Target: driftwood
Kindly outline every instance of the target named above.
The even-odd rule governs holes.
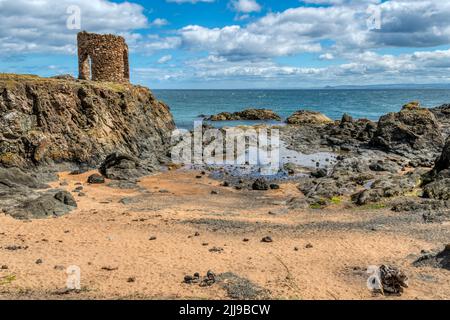
[[[392,295],[400,295],[404,292],[404,288],[408,288],[408,282],[407,284],[408,278],[404,272],[395,267],[388,266],[382,265],[380,268],[380,277],[382,288],[383,294]]]

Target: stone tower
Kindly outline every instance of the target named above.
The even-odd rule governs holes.
[[[112,35],[104,35],[89,33],[84,31],[79,33],[77,37],[78,43],[79,78],[80,79],[98,81],[117,82],[121,83],[125,82],[129,82],[129,68],[128,47],[123,37]]]

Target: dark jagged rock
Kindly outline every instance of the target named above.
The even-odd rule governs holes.
[[[35,199],[26,201],[19,206],[6,210],[8,214],[17,219],[42,219],[56,216],[57,217],[68,213],[77,207],[76,201],[70,193],[66,191],[58,191],[56,194],[51,191],[44,194]]]
[[[444,105],[434,108],[430,109],[430,110],[436,117],[442,126],[442,129],[444,137],[446,137],[450,136],[450,104],[444,104]]]
[[[434,167],[432,171],[428,173],[424,176],[425,183],[424,190],[424,197],[442,200],[450,200],[450,138],[448,138],[441,155],[437,160]]]
[[[289,124],[295,125],[310,124],[326,124],[332,122],[332,120],[326,116],[319,112],[313,111],[304,110],[300,110],[298,111],[297,111],[289,117],[287,118],[286,123]]]
[[[156,166],[163,160],[169,149],[171,133],[175,126],[169,109],[165,104],[158,102],[147,88],[125,84],[115,84],[89,81],[42,78],[34,76],[0,74],[0,166],[28,168],[38,165],[44,165],[64,162],[97,166],[105,157],[113,152],[120,152],[147,159]]]
[[[270,187],[266,180],[262,178],[260,178],[256,180],[255,181],[252,185],[252,189],[254,190],[258,190],[263,191],[269,190],[269,186]]]
[[[349,114],[345,113],[342,117],[341,121],[341,125],[345,123],[352,123],[353,121],[353,119]]]
[[[423,187],[423,195],[426,199],[427,198],[442,200],[450,200],[450,178],[439,178]]]
[[[392,162],[384,161],[377,161],[369,166],[370,170],[377,172],[382,172],[384,171],[394,173],[398,172],[400,169],[400,167],[396,164]]]
[[[242,111],[233,113],[227,112],[223,112],[212,116],[206,119],[209,121],[227,121],[250,120],[272,120],[281,121],[281,117],[271,110],[265,109],[247,109]]]
[[[327,170],[325,169],[319,169],[311,173],[311,176],[315,178],[322,178],[327,176],[328,174]]]
[[[371,140],[375,133],[376,129],[376,124],[369,120],[364,119],[354,120],[350,117],[344,115],[342,119],[339,124],[333,123],[329,124],[325,129],[324,138],[326,138],[329,145],[332,146],[356,146],[362,143],[367,143]]]
[[[435,174],[439,174],[441,171],[450,169],[450,136],[447,140],[441,155],[437,161],[433,170],[434,175]]]
[[[0,167],[0,190],[4,188],[15,188],[26,187],[36,189],[43,189],[48,188],[48,186],[38,181],[38,179],[25,172],[18,168],[8,168],[8,169]]]
[[[400,112],[396,113],[390,113],[380,118],[377,130],[370,143],[374,147],[382,149],[386,151],[409,157],[414,156],[426,159],[435,158],[441,151],[444,144],[440,128],[440,124],[432,112],[427,109],[421,108],[418,103],[411,103],[404,106]]]
[[[99,169],[100,173],[104,176],[109,179],[116,180],[131,180],[136,179],[145,175],[152,171],[152,167],[144,167],[139,159],[133,157],[126,154],[113,153],[106,158],[101,165]]]
[[[352,196],[352,200],[358,205],[366,205],[366,204],[379,202],[385,198],[389,198],[401,196],[411,192],[416,188],[420,186],[422,182],[420,174],[411,173],[403,176],[393,175],[386,176],[373,182],[370,189],[364,190],[357,193]]]
[[[46,189],[50,187],[39,182],[38,178],[17,168],[0,168],[0,208],[7,214],[12,210],[21,206],[25,203],[39,197],[38,189]]]
[[[442,268],[450,271],[450,244],[447,244],[444,249],[444,250],[436,254],[434,253],[427,253],[422,256],[413,263],[414,266],[419,267],[423,267],[428,266],[436,268]]]
[[[89,176],[87,182],[90,184],[101,184],[105,183],[105,179],[102,175],[96,174],[91,174],[93,175]],[[81,191],[80,189],[79,191]]]

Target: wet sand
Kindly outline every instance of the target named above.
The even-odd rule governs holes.
[[[86,196],[80,197],[73,193],[78,203],[78,209],[65,216],[46,220],[20,221],[5,215],[0,215],[0,268],[0,299],[228,299],[230,294],[219,285],[207,287],[183,283],[184,276],[198,272],[203,275],[210,269],[217,274],[231,272],[267,290],[270,299],[450,299],[450,271],[427,267],[417,268],[411,263],[420,256],[421,250],[441,249],[450,240],[450,224],[426,224],[414,214],[392,212],[386,209],[354,208],[342,203],[323,210],[304,209],[288,210],[286,204],[290,198],[302,196],[293,183],[282,184],[280,190],[264,191],[237,190],[220,186],[220,182],[204,176],[198,180],[199,172],[176,170],[143,178],[135,190],[118,189],[103,185],[87,185],[86,180],[92,172],[74,176],[65,173],[51,186],[72,191],[82,182]],[[389,264],[399,266],[409,277],[409,286],[401,297],[385,297],[373,294],[366,288],[367,266]],[[80,266],[82,291],[63,294],[67,280],[66,268],[72,265]],[[260,242],[267,235],[273,239],[272,243]],[[60,186],[60,181],[68,181],[68,186]],[[210,252],[214,248],[224,250],[217,252]]]

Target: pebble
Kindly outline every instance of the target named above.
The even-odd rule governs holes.
[[[267,237],[262,238],[261,242],[268,243],[274,242],[273,241],[273,239],[269,236],[265,236]]]

